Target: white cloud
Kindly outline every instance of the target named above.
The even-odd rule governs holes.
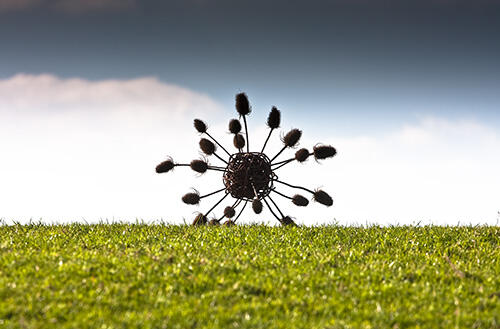
[[[230,137],[225,132],[228,119],[224,109],[208,96],[150,78],[127,80],[90,81],[81,79],[63,79],[50,75],[18,75],[0,82],[0,181],[0,217],[22,220],[42,218],[47,221],[97,220],[103,218],[122,220],[141,218],[148,220],[190,221],[194,211],[206,211],[217,197],[204,201],[199,208],[183,205],[179,198],[193,186],[203,193],[211,192],[222,184],[220,173],[209,173],[197,178],[188,168],[177,168],[174,173],[157,175],[153,168],[168,154],[181,163],[198,157],[198,137],[191,124],[194,117],[206,119],[214,136],[230,146]],[[334,197],[334,206],[329,208],[313,203],[305,209],[296,208],[287,200],[275,198],[287,214],[295,216],[300,223],[332,222],[335,217],[340,223],[360,223],[405,224],[417,222],[442,224],[473,223],[495,223],[500,206],[499,195],[500,140],[499,131],[479,122],[425,118],[420,122],[378,135],[350,137],[336,136],[334,132],[316,132],[305,129],[301,146],[310,147],[319,141],[333,144],[338,150],[338,156],[320,165],[311,160],[305,165],[291,164],[279,170],[278,174],[283,180],[313,188],[322,187]],[[262,145],[267,132],[263,125],[255,126],[255,118],[250,116],[251,146]],[[281,147],[276,133],[267,148],[268,154],[273,154]],[[263,220],[274,222],[270,214],[258,217],[247,211],[244,220]],[[307,117],[302,123],[289,123],[307,125]],[[294,154],[289,152],[281,158]]]
[[[426,118],[416,125],[406,125],[397,130],[388,132],[380,136],[361,136],[353,138],[331,137],[327,140],[338,148],[340,155],[330,163],[319,166],[310,181],[317,182],[319,177],[322,185],[334,194],[336,202],[332,214],[342,222],[401,224],[406,224],[415,222],[448,224],[467,223],[486,223],[495,224],[500,206],[499,192],[500,180],[498,173],[500,166],[500,136],[498,131],[478,122],[464,121],[451,121],[434,118]],[[298,174],[298,180],[305,184],[304,175]]]
[[[153,78],[143,78],[125,81],[113,80],[95,82],[79,79],[62,79],[49,75],[18,75],[0,82],[0,153],[2,157],[0,164],[0,182],[1,216],[8,218],[39,218],[65,220],[108,218],[161,217],[168,218],[180,208],[189,215],[193,210],[179,207],[179,194],[185,191],[172,188],[194,181],[183,188],[195,186],[194,177],[191,172],[165,177],[158,176],[154,171],[155,166],[169,154],[175,155],[178,161],[187,160],[197,156],[197,136],[192,125],[192,118],[196,115],[217,120],[222,112],[222,107],[207,96],[178,86],[165,84]]]
[[[130,80],[111,80],[91,81],[77,78],[69,79],[61,79],[50,74],[36,75],[19,74],[9,79],[0,80],[0,111],[6,112],[29,112],[34,113],[42,109],[50,112],[67,113],[78,111],[95,111],[102,114],[115,111],[126,112],[154,111],[169,116],[183,114],[187,112],[196,112],[203,111],[205,107],[212,109],[218,106],[207,96],[198,94],[181,87],[163,83],[152,77],[147,77]]]
[[[0,12],[19,11],[21,10],[47,8],[53,10],[75,13],[115,10],[124,10],[134,8],[136,5],[136,0],[0,0]]]

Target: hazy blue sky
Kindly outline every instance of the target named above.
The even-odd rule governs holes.
[[[12,128],[30,119],[39,129],[42,121],[54,117],[54,110],[113,108],[117,117],[138,117],[130,108],[124,109],[121,102],[132,102],[161,111],[161,104],[197,116],[212,116],[217,125],[233,112],[234,93],[247,91],[253,103],[255,124],[262,124],[270,107],[275,104],[285,111],[287,120],[284,129],[297,126],[314,131],[312,135],[350,145],[356,140],[369,149],[372,142],[382,149],[372,158],[358,157],[356,161],[390,161],[393,152],[404,159],[403,164],[391,163],[404,172],[405,165],[417,166],[411,170],[442,167],[433,173],[437,179],[453,165],[466,166],[443,184],[443,191],[457,188],[448,183],[466,176],[476,189],[487,184],[486,193],[492,194],[499,175],[492,169],[480,180],[472,177],[486,161],[493,169],[499,158],[490,159],[498,142],[500,118],[500,1],[425,0],[421,1],[229,1],[181,0],[177,1],[91,0],[0,0],[0,87],[0,114],[4,124]],[[409,135],[413,144],[415,136],[427,136],[425,151],[434,145],[442,145],[433,153],[413,159],[416,151],[407,145],[394,146],[394,136]],[[174,97],[162,98],[150,91],[172,86],[194,97],[170,103]],[[478,166],[467,166],[459,156],[462,145],[472,148]],[[6,149],[18,149],[17,142],[34,132],[26,127],[17,131],[21,138],[1,142]],[[495,214],[500,205],[487,200],[470,207],[470,213],[488,203],[488,214]],[[453,205],[451,198],[446,206],[418,205],[445,214]],[[371,211],[356,213],[356,219],[370,220]],[[73,129],[60,118],[60,126],[68,126],[68,130],[60,133],[61,140]],[[12,205],[8,214],[27,216]],[[45,156],[56,161],[58,154],[48,149]],[[110,89],[100,90],[102,81],[112,81]],[[186,112],[189,104],[201,109],[199,113]],[[382,184],[368,181],[358,181],[357,188],[363,190],[363,184]],[[87,113],[89,125],[94,127],[96,118]],[[342,194],[343,190],[327,183],[335,193]],[[384,209],[382,205],[374,218],[382,218]],[[177,122],[191,124],[190,115]],[[203,110],[201,104],[208,104],[212,112]],[[141,133],[151,132],[151,127],[145,125]],[[35,217],[50,211],[30,212]],[[343,176],[361,177],[353,171]],[[445,151],[456,152],[440,159]],[[83,141],[90,128],[81,132]],[[346,162],[344,170],[355,170]],[[432,184],[419,191],[433,190]],[[143,82],[150,76],[159,80]],[[138,207],[133,216],[142,216]],[[391,177],[384,177],[383,182],[391,182]],[[470,200],[470,196],[462,195],[462,200]],[[89,146],[88,157],[93,157]]]

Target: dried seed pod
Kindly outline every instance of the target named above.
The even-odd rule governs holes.
[[[192,193],[188,193],[186,194],[182,197],[182,201],[187,204],[194,205],[199,204],[200,199],[200,195],[196,192]]]
[[[313,149],[316,160],[323,159],[324,159],[335,156],[336,154],[336,149],[333,147],[329,145],[318,145],[320,146],[315,146]]]
[[[295,205],[304,207],[308,205],[309,203],[308,199],[301,195],[297,194],[293,196],[292,201]]]
[[[159,173],[165,173],[169,171],[175,167],[175,165],[172,159],[169,159],[165,161],[156,166],[156,172]]]
[[[205,154],[210,155],[214,154],[216,150],[215,144],[209,140],[204,138],[202,138],[199,143],[200,148]]]
[[[211,219],[208,223],[209,226],[219,226],[220,224],[218,220],[216,219]]]
[[[207,130],[207,126],[203,121],[199,119],[195,119],[194,122],[194,126],[196,130],[200,133],[205,133]]]
[[[245,145],[245,140],[242,134],[236,134],[233,139],[233,143],[236,148],[239,149],[243,149],[243,148]]]
[[[303,162],[307,160],[310,154],[309,151],[305,148],[301,148],[303,149],[299,149],[295,154],[295,159],[299,162]]]
[[[280,119],[281,115],[279,110],[275,107],[273,106],[267,120],[267,126],[268,124],[269,128],[274,129],[278,128],[280,125]]]
[[[208,169],[208,163],[202,160],[192,160],[190,164],[191,169],[199,173],[205,173]]]
[[[300,139],[302,132],[301,130],[297,129],[293,129],[287,133],[283,138],[282,140],[286,147],[292,147],[296,146]]]
[[[192,224],[193,226],[197,226],[206,225],[208,221],[206,216],[202,215],[204,214],[199,213],[195,218]]]
[[[333,205],[333,201],[331,197],[325,192],[321,190],[318,190],[314,192],[314,200],[324,205],[329,206]]]
[[[262,202],[258,198],[254,198],[252,202],[252,208],[256,214],[260,214],[262,212],[263,208]]]
[[[224,225],[222,226],[230,227],[235,226],[235,224],[232,220],[228,220],[222,224]]]
[[[241,131],[242,127],[240,121],[236,119],[231,119],[229,123],[229,131],[233,134],[237,134]]]
[[[229,206],[224,209],[224,215],[226,218],[230,218],[234,217],[235,213],[235,209],[232,207]]]
[[[236,95],[236,104],[235,104],[237,112],[241,115],[248,115],[251,111],[251,110],[247,96],[245,93],[240,93]]]
[[[297,226],[295,222],[290,218],[292,217],[286,216],[282,218],[281,223],[284,226],[291,226],[295,227]]]

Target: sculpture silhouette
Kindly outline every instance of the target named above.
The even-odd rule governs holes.
[[[318,145],[314,147],[312,152],[305,148],[298,149],[293,158],[277,162],[273,162],[287,149],[297,147],[302,134],[300,129],[293,129],[282,137],[283,147],[271,160],[264,152],[265,148],[272,132],[280,126],[281,114],[277,107],[272,107],[267,122],[270,131],[260,152],[250,152],[246,115],[251,114],[251,107],[246,94],[239,92],[236,96],[235,105],[237,111],[243,119],[245,130],[245,138],[241,133],[242,126],[239,119],[231,119],[229,123],[229,131],[234,134],[233,143],[238,152],[231,154],[214,138],[209,134],[207,125],[201,120],[195,118],[194,126],[197,131],[208,138],[201,138],[199,145],[202,152],[207,156],[214,156],[224,163],[224,167],[210,165],[206,159],[197,159],[188,164],[175,163],[171,157],[156,166],[156,173],[163,173],[171,171],[174,167],[187,166],[198,173],[203,174],[209,170],[223,172],[223,179],[224,187],[206,195],[201,195],[196,190],[183,196],[181,201],[192,205],[199,204],[199,200],[224,191],[224,196],[205,213],[198,214],[193,221],[193,225],[219,225],[222,220],[226,218],[224,225],[231,226],[235,224],[245,208],[248,202],[252,202],[252,208],[256,214],[261,214],[263,207],[262,200],[275,218],[283,225],[296,225],[290,216],[285,216],[271,197],[272,192],[290,200],[297,206],[305,206],[309,205],[309,200],[300,194],[289,196],[277,191],[274,182],[296,189],[300,189],[309,193],[313,196],[313,200],[327,206],[331,206],[333,202],[332,198],[325,192],[319,189],[314,191],[300,186],[296,186],[279,180],[276,171],[280,168],[294,161],[304,162],[312,155],[317,161],[336,156],[336,149],[329,145]],[[224,209],[222,217],[208,221],[207,216],[213,210],[229,195],[235,199],[234,203]],[[216,153],[218,145],[230,158],[225,159]],[[235,218],[236,210],[243,202],[241,209]]]

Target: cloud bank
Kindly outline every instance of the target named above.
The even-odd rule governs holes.
[[[41,218],[46,221],[114,220],[165,220],[173,222],[191,221],[193,211],[206,211],[213,201],[203,202],[199,208],[183,205],[179,198],[194,186],[202,193],[208,193],[222,185],[220,173],[208,173],[199,178],[187,168],[176,168],[173,174],[157,175],[153,168],[169,154],[178,162],[187,162],[198,157],[198,137],[192,126],[192,119],[196,117],[206,119],[214,136],[230,147],[230,137],[226,132],[229,111],[206,95],[148,77],[129,80],[106,80],[62,79],[52,75],[32,75],[22,74],[0,81],[0,182],[1,218],[24,221]],[[286,199],[276,199],[288,215],[295,216],[299,224],[326,223],[336,220],[343,224],[357,223],[408,224],[416,222],[442,224],[495,224],[500,206],[498,191],[500,184],[500,135],[498,130],[484,123],[467,120],[452,121],[441,118],[423,118],[420,122],[372,135],[348,137],[305,129],[301,146],[310,148],[318,141],[334,145],[338,150],[338,156],[322,165],[310,160],[306,165],[292,164],[281,169],[277,174],[285,180],[312,188],[323,187],[334,197],[334,206],[329,209],[315,203],[304,209],[296,208]],[[250,119],[252,145],[262,145],[266,134],[265,126]],[[270,214],[255,216],[249,211],[243,221],[264,220],[274,222]],[[271,155],[281,147],[276,134],[266,149]],[[282,127],[290,127],[285,114]],[[291,195],[297,191],[282,189]],[[212,163],[220,165],[217,159],[211,159]],[[303,125],[310,119],[305,115]]]
[[[452,121],[440,118],[427,117],[414,124],[406,124],[393,131],[388,131],[377,136],[360,136],[349,138],[339,137],[330,137],[328,141],[339,148],[339,156],[330,164],[318,167],[326,181],[325,186],[329,187],[336,196],[336,205],[335,214],[337,218],[356,223],[374,222],[388,224],[421,222],[425,224],[432,223],[440,224],[497,223],[500,202],[498,198],[500,157],[500,135],[498,130],[481,123],[468,120]]]
[[[163,83],[154,78],[142,78],[122,81],[118,80],[94,81],[79,79],[63,79],[50,75],[20,75],[0,81],[0,152],[2,159],[0,166],[0,197],[2,204],[0,217],[24,220],[43,218],[47,220],[96,220],[100,218],[113,219],[158,218],[181,220],[180,214],[190,214],[193,209],[184,209],[178,201],[182,189],[176,186],[193,187],[195,176],[189,173],[160,177],[154,172],[155,165],[165,159],[168,150],[179,161],[186,161],[199,156],[197,150],[197,137],[192,126],[192,118],[197,115],[217,120],[223,111],[222,107],[205,95],[177,86]]]

